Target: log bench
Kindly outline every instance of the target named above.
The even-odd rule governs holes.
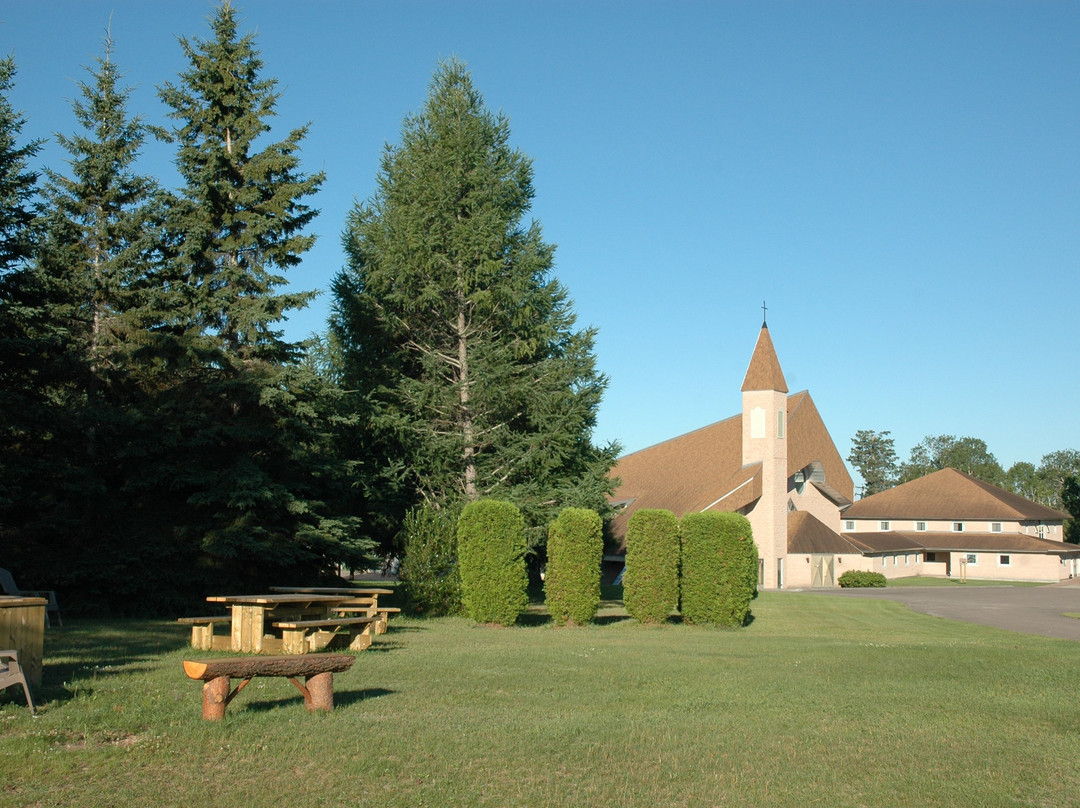
[[[200,650],[215,650],[214,639],[215,641],[214,626],[219,623],[230,623],[231,619],[230,615],[215,615],[217,616],[194,617],[184,617],[178,618],[177,622],[191,626],[191,647]],[[229,646],[229,637],[217,637],[221,642],[216,650],[227,650]]]
[[[325,649],[339,642],[338,638],[347,638],[348,647],[353,650],[364,650],[371,645],[372,635],[379,618],[365,616],[361,617],[338,617],[327,619],[295,620],[274,622],[272,625],[282,631],[282,651],[287,654],[304,654]]]
[[[202,719],[217,720],[223,719],[227,705],[255,676],[284,676],[303,693],[306,709],[329,711],[333,706],[333,673],[348,670],[356,660],[354,656],[342,654],[311,654],[307,655],[240,657],[183,661],[183,668],[189,678],[203,681]],[[243,680],[234,690],[230,687],[233,677]],[[304,686],[297,679],[298,675],[306,677]]]

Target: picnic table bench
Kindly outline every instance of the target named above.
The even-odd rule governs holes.
[[[348,638],[348,647],[354,650],[364,650],[370,646],[372,639],[371,634],[377,623],[377,618],[365,616],[359,617],[338,616],[324,619],[289,620],[273,622],[272,625],[282,631],[282,651],[286,654],[304,654],[321,650],[339,642],[339,638]]]
[[[284,676],[303,694],[306,709],[329,711],[333,706],[333,673],[348,670],[355,661],[355,657],[343,654],[309,654],[305,655],[238,657],[183,661],[183,669],[190,679],[203,681],[202,719],[217,720],[223,719],[227,705],[255,676]],[[231,681],[234,677],[243,680],[232,690]],[[306,677],[303,686],[296,678],[300,676]]]
[[[215,616],[191,617],[181,617],[176,620],[179,623],[191,626],[191,647],[200,650],[229,650],[231,638],[227,636],[214,636],[214,626],[220,623],[230,624],[232,619],[230,615],[213,615]]]

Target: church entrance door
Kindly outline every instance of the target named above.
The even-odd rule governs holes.
[[[835,559],[833,555],[811,554],[812,578],[812,588],[834,588],[836,584],[835,577]]]

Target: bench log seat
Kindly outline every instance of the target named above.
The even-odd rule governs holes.
[[[311,654],[282,656],[238,657],[183,661],[183,668],[188,678],[204,681],[203,692],[202,716],[206,721],[223,719],[227,705],[255,676],[282,676],[287,678],[303,693],[306,709],[329,711],[333,706],[333,673],[348,670],[355,661],[355,657],[343,654]],[[243,679],[234,691],[231,687],[231,678]],[[296,680],[298,676],[305,676],[305,685]]]
[[[230,644],[230,638],[226,636],[214,637],[214,626],[219,623],[230,623],[231,619],[230,615],[215,615],[217,616],[193,617],[184,617],[178,618],[177,622],[187,625],[191,625],[191,646],[198,650],[229,650]]]
[[[286,654],[306,654],[342,644],[342,637],[351,650],[364,650],[371,645],[372,635],[379,618],[363,616],[364,617],[341,617],[326,619],[282,621],[271,624],[282,631],[282,651]]]
[[[342,605],[333,609],[338,613],[359,613],[368,615],[377,619],[375,633],[379,635],[386,633],[388,626],[388,618],[390,614],[396,614],[400,613],[401,609],[397,607],[386,607],[380,606],[376,607],[359,605]]]

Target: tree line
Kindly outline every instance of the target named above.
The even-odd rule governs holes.
[[[72,104],[75,132],[55,136],[69,156],[67,172],[34,167],[43,140],[23,137],[28,122],[9,102],[17,67],[12,57],[0,61],[0,557],[26,585],[60,589],[70,611],[166,613],[188,608],[209,592],[314,580],[395,550],[401,523],[416,506],[449,511],[485,496],[511,500],[523,511],[534,549],[540,548],[553,515],[568,505],[603,510],[617,445],[595,446],[591,437],[606,378],[596,370],[593,330],[578,328],[567,292],[553,275],[554,249],[527,216],[533,196],[531,161],[511,146],[508,120],[488,112],[463,63],[440,63],[423,110],[406,118],[399,143],[386,147],[374,195],[354,207],[342,229],[346,260],[334,279],[331,321],[325,334],[304,343],[285,340],[281,322],[315,295],[288,289],[286,276],[314,243],[308,230],[324,175],[301,168],[305,126],[274,136],[277,81],[266,76],[254,35],[241,33],[238,11],[226,1],[210,15],[208,37],[179,37],[186,69],[157,90],[169,120],[152,124],[133,114],[109,38]],[[179,188],[139,173],[140,151],[150,137],[172,144]]]
[[[865,483],[862,496],[869,496],[944,468],[951,467],[1028,499],[1074,516],[1066,528],[1066,540],[1080,544],[1080,524],[1075,521],[1080,515],[1080,451],[1072,449],[1059,450],[1044,455],[1037,466],[1031,462],[1018,461],[1005,470],[981,439],[948,435],[929,436],[912,448],[908,461],[900,463],[890,431],[858,430],[853,438],[848,460],[859,472]]]

